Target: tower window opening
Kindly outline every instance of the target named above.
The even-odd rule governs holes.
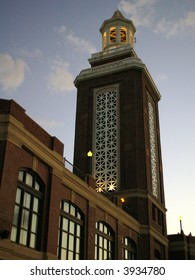
[[[125,28],[121,28],[120,31],[120,41],[124,43],[126,42],[127,37],[127,33]]]
[[[104,32],[103,37],[103,49],[106,45],[106,32]]]
[[[116,42],[116,28],[112,27],[110,30],[110,42],[113,42],[111,43]]]
[[[130,31],[130,43],[133,47],[134,43],[134,39],[132,31]]]

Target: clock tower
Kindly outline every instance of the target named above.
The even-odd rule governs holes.
[[[105,195],[124,199],[123,209],[140,223],[139,259],[148,259],[159,258],[166,259],[167,253],[166,216],[161,153],[158,103],[161,97],[159,92],[146,66],[137,55],[134,49],[134,36],[136,29],[132,21],[124,17],[121,12],[117,10],[110,19],[104,21],[100,29],[102,36],[102,52],[93,54],[89,60],[90,68],[82,70],[75,80],[75,86],[78,88],[74,156],[74,165],[85,174],[89,174],[94,178],[96,191]],[[90,150],[92,157],[86,156]]]

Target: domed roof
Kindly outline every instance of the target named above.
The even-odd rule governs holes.
[[[116,10],[113,14],[111,18],[106,20],[105,19],[101,27],[100,26],[100,30],[101,34],[102,32],[105,27],[106,26],[110,24],[115,24],[113,23],[121,22],[125,24],[126,25],[132,26],[131,27],[134,33],[136,32],[136,29],[132,21],[133,20],[130,20],[124,17],[122,13],[118,10]]]

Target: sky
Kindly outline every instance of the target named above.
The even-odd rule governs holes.
[[[167,212],[167,229],[169,234],[179,233],[180,229],[179,216],[182,216],[182,226],[184,232],[187,236],[190,232],[195,236],[195,108],[195,72],[194,68],[195,60],[195,0],[72,0],[0,0],[0,98],[13,99],[23,107],[28,115],[32,118],[50,134],[60,139],[64,144],[64,156],[72,163],[73,159],[74,137],[77,90],[74,85],[74,80],[81,70],[90,67],[88,60],[92,54],[102,50],[101,36],[99,29],[105,19],[110,19],[115,10],[119,9],[125,17],[132,20],[137,30],[135,35],[136,41],[134,48],[139,58],[145,63],[159,90],[162,97],[159,103],[159,107],[165,195]]]

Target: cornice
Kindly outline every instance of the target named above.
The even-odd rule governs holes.
[[[2,123],[1,122],[1,127],[6,133],[3,134],[3,140],[6,140],[10,142],[16,146],[20,148],[23,146],[32,153],[43,161],[51,167],[54,173],[60,177],[62,177],[63,171],[64,166],[63,157],[59,155],[56,151],[52,150],[45,146],[45,145],[29,132],[28,132],[20,122],[11,115],[8,116],[10,117],[6,117],[6,122]]]
[[[82,70],[78,76],[76,78],[74,82],[75,86],[78,87],[79,83],[83,81],[88,80],[93,78],[97,78],[102,76],[119,72],[126,70],[133,69],[139,69],[143,71],[146,75],[154,89],[157,94],[159,99],[161,98],[160,92],[159,91],[145,64],[137,57],[131,57],[127,58],[108,63],[106,63],[102,65],[96,66]]]

